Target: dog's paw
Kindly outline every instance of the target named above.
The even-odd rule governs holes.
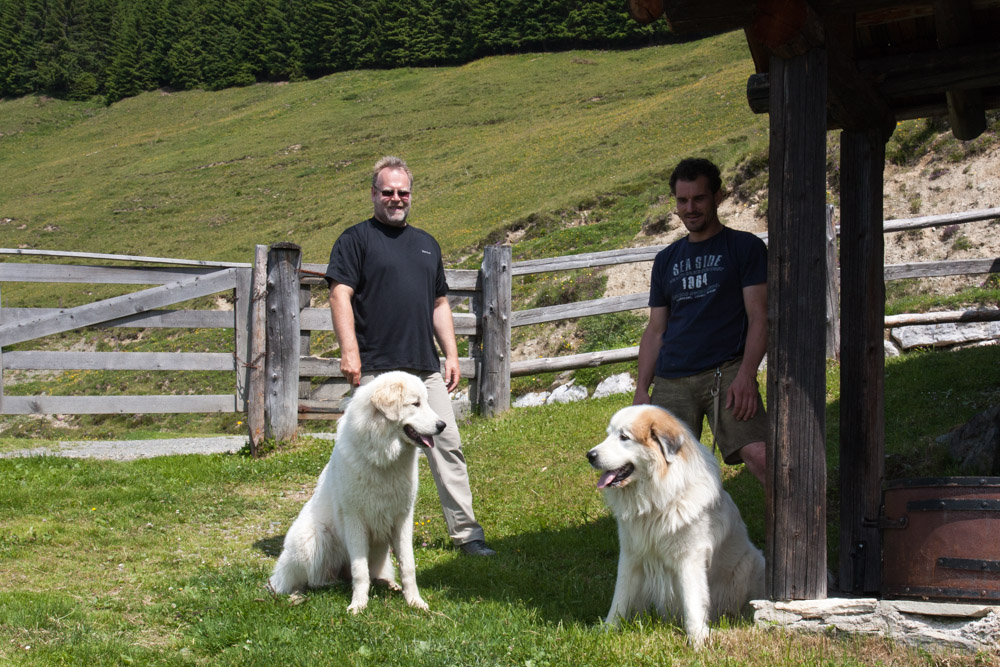
[[[605,632],[613,632],[620,629],[621,617],[617,615],[615,615],[601,621],[601,630]]]
[[[348,606],[347,610],[352,614],[356,615],[364,611],[367,605],[367,600],[362,601],[354,601]]]
[[[384,580],[380,580],[381,583],[388,587],[389,590],[398,592],[402,590],[402,587],[394,580],[388,580],[382,579]]]
[[[688,633],[688,640],[690,644],[695,650],[699,650],[703,649],[710,636],[710,631],[708,627],[704,627],[692,631]]]
[[[407,600],[407,604],[412,607],[426,611],[429,610],[429,607],[425,601],[418,595],[415,598]]]

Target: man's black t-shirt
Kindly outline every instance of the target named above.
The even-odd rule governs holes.
[[[354,289],[352,304],[363,373],[403,368],[435,372],[440,371],[440,361],[434,344],[433,313],[435,299],[446,294],[447,288],[439,244],[431,235],[408,224],[401,228],[386,225],[372,218],[344,230],[332,249],[326,275],[327,280],[347,285]]]

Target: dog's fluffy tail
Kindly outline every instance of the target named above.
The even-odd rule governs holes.
[[[285,539],[283,550],[268,583],[275,593],[286,594],[303,591],[307,588],[319,588],[332,582],[336,577],[340,568],[335,562],[338,552],[333,543],[331,531],[316,521],[304,511],[304,516],[300,516],[293,525]]]
[[[332,501],[328,497],[329,490],[325,479],[329,472],[329,465],[321,473],[316,491],[302,509],[285,536],[283,548],[269,581],[270,588],[276,593],[285,594],[302,591],[307,588],[316,588],[329,584],[336,578],[345,558],[343,551],[336,542],[328,508]]]

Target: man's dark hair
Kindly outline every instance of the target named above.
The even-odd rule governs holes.
[[[677,180],[690,181],[696,180],[701,176],[707,177],[712,194],[720,191],[722,182],[719,168],[710,160],[703,158],[685,158],[677,165],[671,175],[669,182],[671,192],[676,194],[676,184]]]

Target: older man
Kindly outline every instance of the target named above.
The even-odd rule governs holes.
[[[448,392],[454,390],[460,379],[458,355],[440,248],[433,236],[408,224],[413,182],[412,174],[404,161],[389,155],[378,161],[373,169],[371,195],[374,211],[372,217],[344,231],[333,247],[325,276],[331,288],[329,301],[336,334],[341,348],[341,369],[348,382],[355,386],[389,370],[404,370],[421,377],[428,389],[430,406],[448,425],[435,440],[435,447],[425,451],[437,488],[449,535],[466,555],[489,556],[496,553],[485,544],[484,532],[474,516],[466,463]],[[435,338],[445,356],[443,377],[435,342]]]

